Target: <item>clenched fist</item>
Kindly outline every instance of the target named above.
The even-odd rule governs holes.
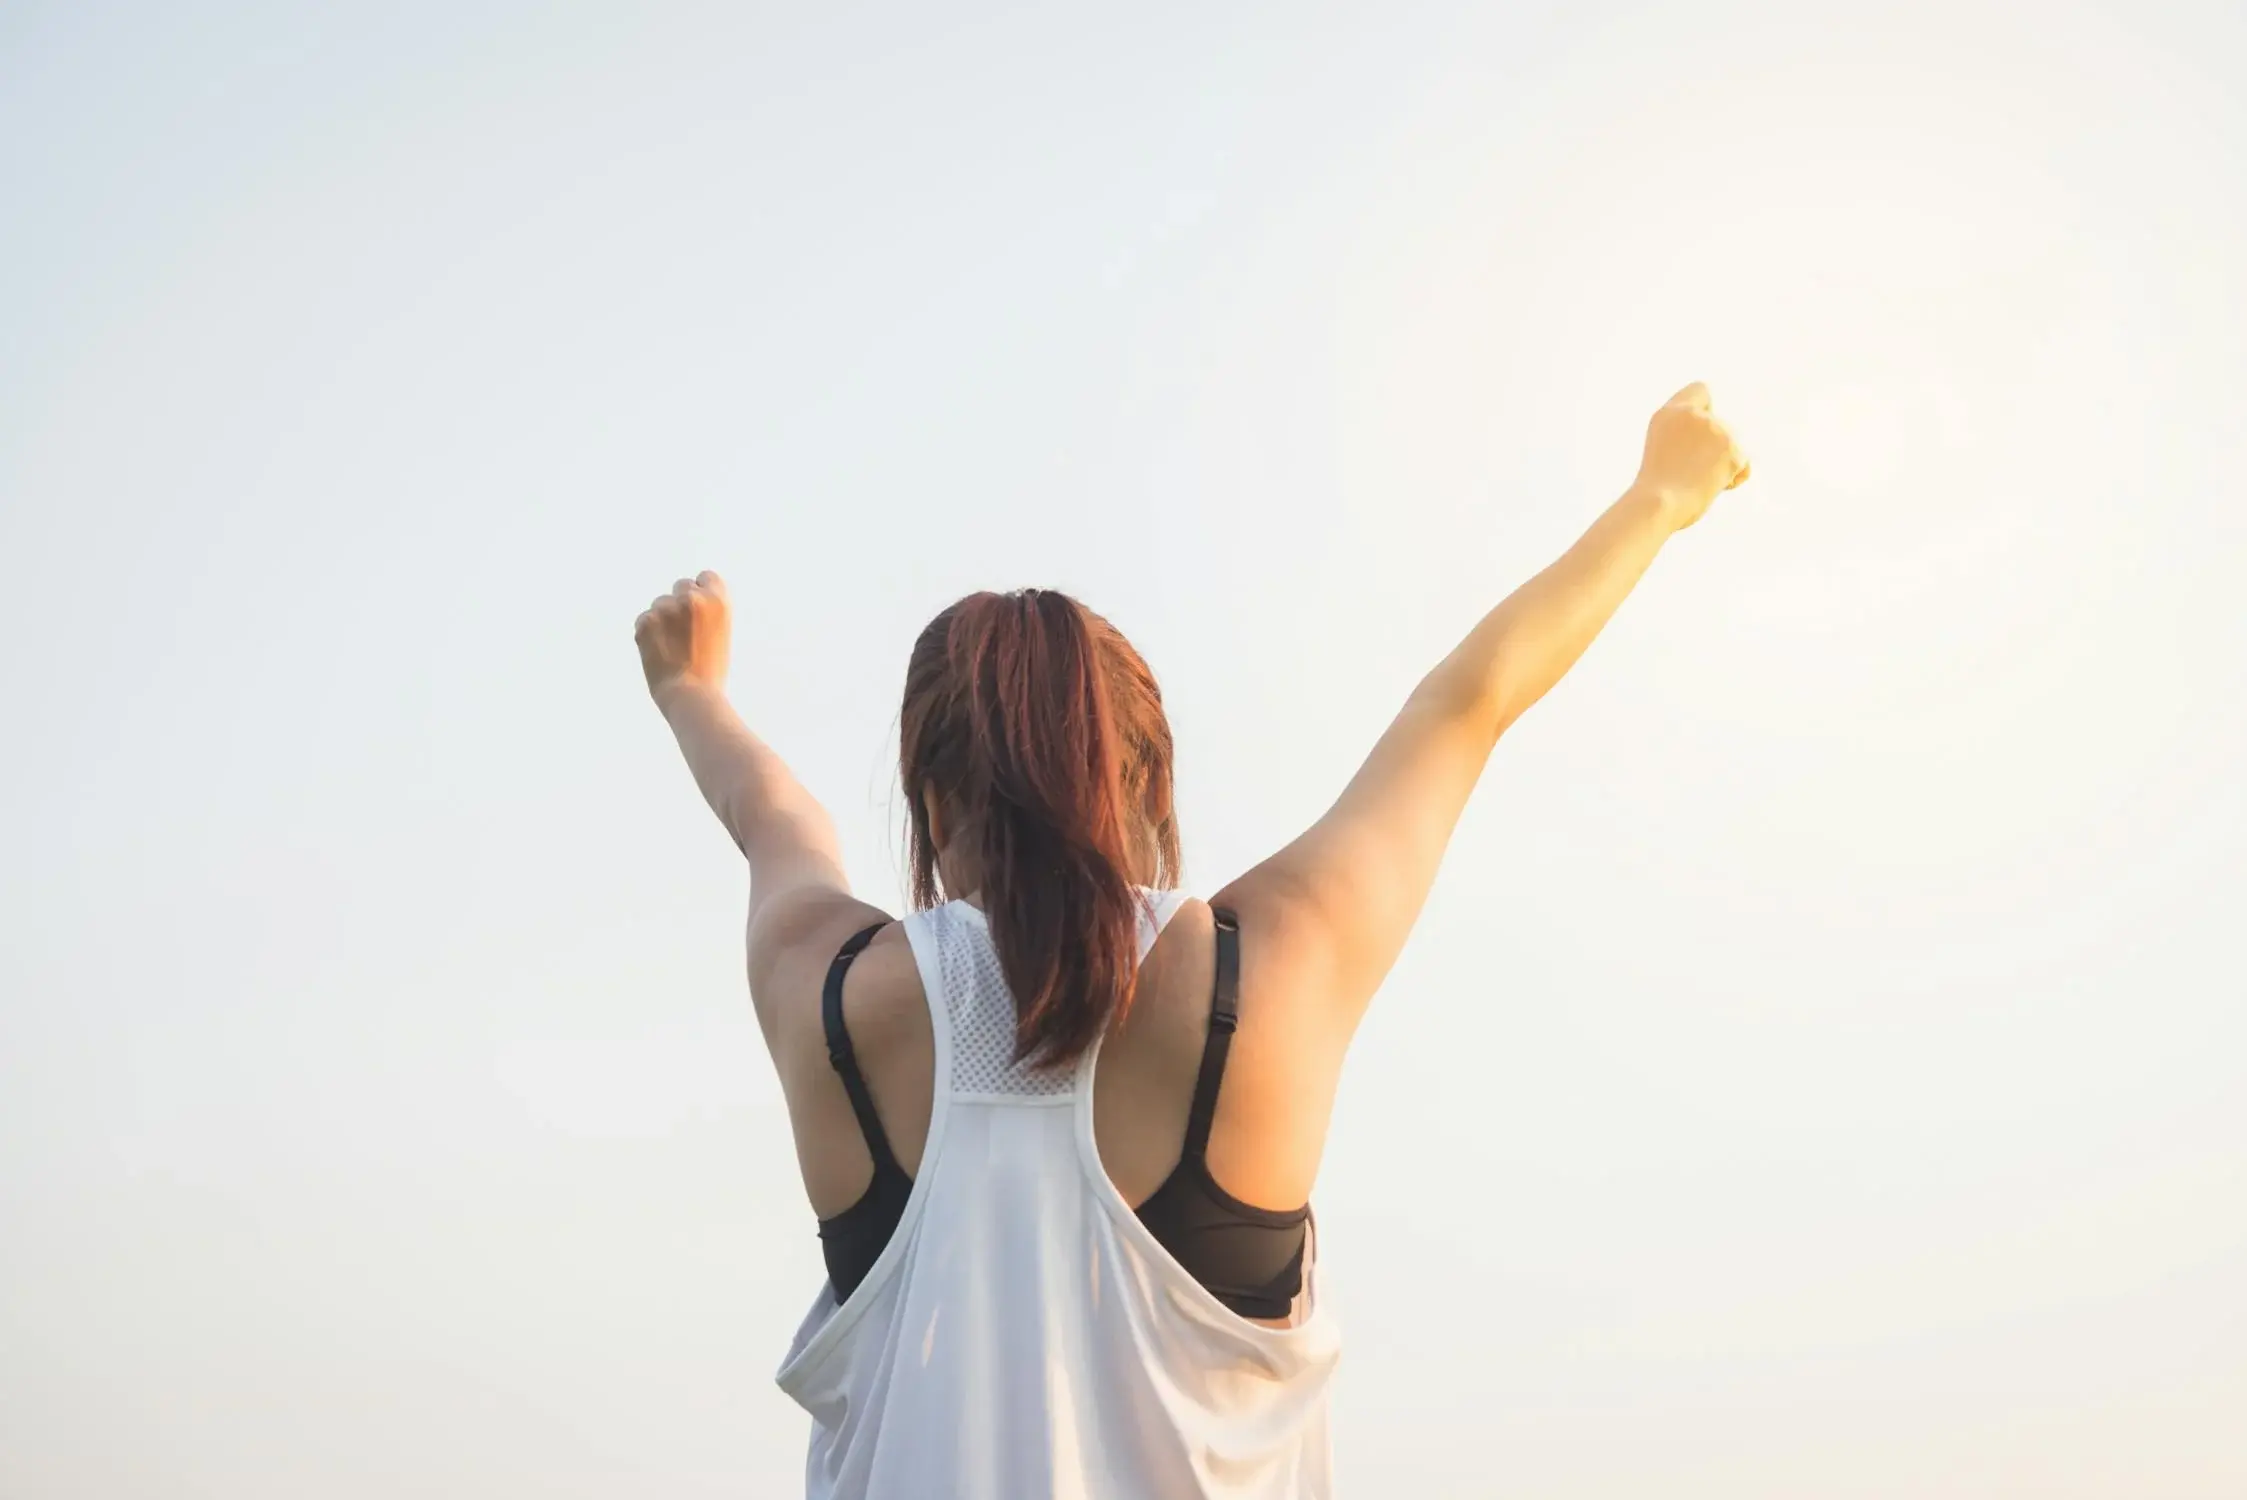
[[[1649,424],[1642,463],[1634,488],[1659,497],[1675,518],[1675,526],[1681,530],[1700,519],[1718,493],[1742,484],[1750,475],[1749,463],[1722,422],[1711,413],[1709,389],[1697,381],[1680,391],[1655,413]]]
[[[635,635],[649,692],[660,701],[671,688],[690,683],[721,689],[724,685],[730,657],[730,604],[724,582],[715,572],[704,571],[691,580],[680,579],[669,594],[657,597],[636,621]]]

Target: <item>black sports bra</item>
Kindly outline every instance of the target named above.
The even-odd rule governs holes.
[[[1180,1160],[1168,1178],[1135,1210],[1140,1221],[1181,1266],[1224,1305],[1246,1318],[1285,1318],[1300,1288],[1311,1213],[1309,1205],[1282,1211],[1249,1206],[1224,1191],[1210,1174],[1206,1156],[1217,1098],[1237,1019],[1240,932],[1233,912],[1214,907],[1218,955],[1209,1026]],[[818,1224],[823,1254],[837,1301],[847,1300],[878,1259],[900,1222],[913,1186],[887,1142],[857,1062],[842,1018],[842,983],[849,964],[886,923],[877,923],[847,940],[831,964],[822,997],[823,1023],[831,1061],[844,1085],[874,1163],[873,1179],[857,1203]]]

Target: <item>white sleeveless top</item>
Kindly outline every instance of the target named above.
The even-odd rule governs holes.
[[[957,900],[903,921],[931,1009],[937,1082],[925,1149],[899,1226],[868,1274],[841,1307],[825,1284],[790,1345],[777,1381],[813,1418],[805,1487],[811,1500],[971,1497],[975,1500],[1124,1497],[1134,1500],[1322,1500],[1332,1494],[1326,1408],[1339,1337],[1317,1291],[1315,1234],[1292,1327],[1272,1328],[1236,1316],[1190,1276],[1149,1233],[1103,1171],[1093,1134],[1094,1047],[1068,1072],[1042,1075],[1012,1062],[1015,1011],[981,912]],[[1143,958],[1182,898],[1176,892],[1150,892],[1138,950]]]

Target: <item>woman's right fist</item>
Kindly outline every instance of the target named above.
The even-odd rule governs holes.
[[[1673,513],[1675,526],[1681,530],[1700,519],[1718,493],[1742,484],[1750,475],[1749,464],[1723,423],[1712,414],[1707,387],[1697,381],[1681,390],[1655,413],[1649,424],[1641,466],[1634,488],[1655,496]]]
[[[636,621],[635,635],[649,691],[660,703],[667,689],[687,682],[722,689],[727,673],[730,654],[730,605],[725,585],[717,573],[705,571],[695,578],[678,580],[670,594],[657,597]]]

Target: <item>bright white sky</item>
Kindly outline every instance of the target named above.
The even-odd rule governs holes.
[[[784,1495],[805,1429],[769,1378],[821,1272],[739,971],[740,870],[641,694],[630,621],[678,573],[720,568],[740,601],[735,700],[835,809],[866,893],[899,895],[891,733],[912,633],[962,591],[1035,582],[1075,590],[1141,644],[1174,706],[1192,887],[1205,894],[1319,813],[1421,671],[1629,480],[1647,411],[1686,379],[1709,379],[1757,474],[1673,549],[1581,670],[1501,746],[1419,932],[1361,1034],[1317,1200],[1346,1339],[1337,1451],[1354,1492],[1557,1497],[2235,1496],[2247,1490],[2247,968],[2227,924],[2246,885],[2247,569],[2247,20],[2233,4],[1633,5],[1070,8],[516,6],[9,7],[0,41],[0,1492],[11,1498]]]

